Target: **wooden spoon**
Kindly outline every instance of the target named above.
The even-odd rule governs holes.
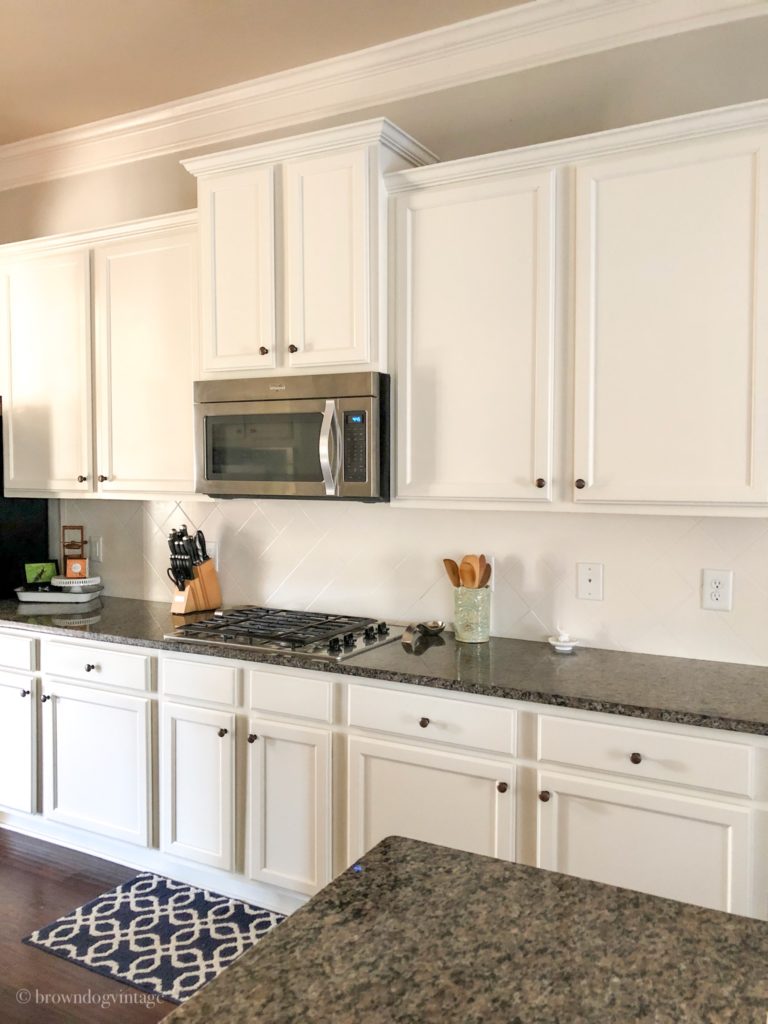
[[[472,567],[474,575],[474,581],[472,585],[475,588],[479,587],[482,573],[482,568],[480,562],[480,556],[472,554],[465,556],[466,560]]]
[[[463,587],[473,589],[477,587],[477,572],[476,565],[469,560],[475,556],[465,556],[459,567],[460,580]]]
[[[457,587],[461,586],[459,567],[453,559],[449,559],[445,558],[443,562],[445,568],[448,576],[453,586]]]
[[[486,563],[483,570],[480,580],[478,584],[478,588],[483,588],[487,586],[490,580],[491,574],[491,564]]]

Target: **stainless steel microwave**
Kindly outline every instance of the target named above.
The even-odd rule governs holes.
[[[222,497],[288,497],[353,499],[365,501],[389,500],[389,376],[367,372],[195,382],[196,492]]]

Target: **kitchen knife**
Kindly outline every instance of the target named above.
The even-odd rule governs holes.
[[[198,551],[200,563],[207,561],[208,559],[207,549],[205,537],[202,530],[200,530],[196,533],[195,541]]]

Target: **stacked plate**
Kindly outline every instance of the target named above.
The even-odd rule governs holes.
[[[45,589],[34,589],[23,587],[16,588],[15,592],[19,601],[31,603],[83,603],[94,600],[104,589],[100,576],[96,576],[80,578],[69,578],[55,575]]]

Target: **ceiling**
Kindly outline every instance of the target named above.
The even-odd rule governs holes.
[[[13,98],[0,107],[0,144],[6,143],[167,102],[368,47],[520,4],[525,0],[0,0],[0,39],[3,45],[0,66],[0,96]]]

